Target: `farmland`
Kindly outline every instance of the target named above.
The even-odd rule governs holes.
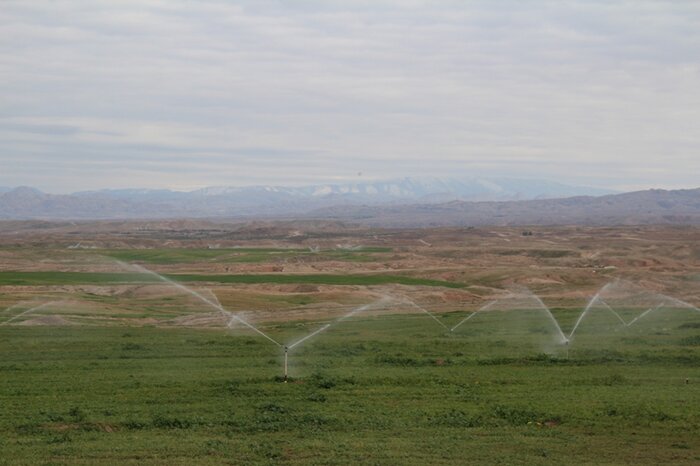
[[[182,230],[164,224],[146,231],[136,225],[93,225],[35,227],[26,235],[0,233],[0,405],[1,464],[448,464],[463,463],[518,464],[696,464],[700,459],[700,339],[698,230],[669,228],[540,229],[525,237],[515,229],[353,230],[327,227],[289,236],[284,226],[254,235],[247,231]],[[289,346],[289,380],[284,384],[284,346]],[[269,338],[265,338],[240,322],[249,323]]]

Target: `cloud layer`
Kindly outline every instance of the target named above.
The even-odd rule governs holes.
[[[541,177],[616,188],[695,186],[700,168],[700,4],[696,2],[594,1],[538,2],[314,1],[57,1],[5,0],[0,15],[0,185],[28,184],[52,191],[138,186],[186,189],[207,185],[294,184],[357,178],[385,178],[408,175],[494,174]]]

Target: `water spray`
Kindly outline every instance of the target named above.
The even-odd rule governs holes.
[[[588,313],[594,304],[595,302],[599,300],[602,293],[607,290],[607,288],[611,286],[614,282],[610,282],[602,287],[589,301],[577,320],[573,328],[568,337],[570,341],[573,337],[580,324],[584,318]]]
[[[2,313],[6,313],[17,308],[21,306],[22,303],[20,302],[18,303],[17,303],[8,307],[2,311],[0,311]]]
[[[449,328],[432,313],[426,309],[420,306],[413,301],[406,297],[403,297],[404,301],[403,302],[410,305],[419,310],[427,314],[441,326],[447,330],[449,330]]]
[[[346,314],[329,323],[326,324],[308,335],[291,344],[283,346],[284,352],[284,382],[287,383],[288,379],[288,356],[290,351],[294,348],[300,345],[306,341],[325,331],[329,328],[351,317],[357,313],[367,310],[374,306],[387,300],[388,296],[383,296],[382,298],[375,302],[358,307],[355,308]]]
[[[328,329],[331,325],[330,323],[329,323],[320,328],[308,335],[299,340],[285,348],[290,350],[299,345],[305,341],[311,338]],[[286,349],[285,352],[286,354]]]
[[[499,301],[497,300],[493,300],[480,308],[462,320],[450,329],[450,332],[453,332],[464,323],[469,320],[475,316],[479,313],[487,310]]]
[[[654,307],[648,309],[630,321],[630,322],[625,325],[630,326],[647,315],[659,309],[663,306],[663,302]]]
[[[561,340],[561,344],[568,345],[570,338],[571,337],[567,338],[558,322],[552,313],[548,306],[546,306],[540,297],[535,294],[527,288],[524,288],[528,295],[535,299],[541,308],[541,309],[545,311],[549,318],[556,328],[560,336]]]
[[[625,326],[629,326],[629,324],[621,317],[619,313],[614,310],[606,301],[601,298],[602,299],[599,299],[600,303],[608,310],[617,317],[618,320]]]
[[[231,317],[276,345],[281,347],[284,346],[256,327],[235,314],[232,313],[223,308],[220,304],[216,303],[197,292],[179,283],[169,279],[155,272],[151,271],[140,265],[134,264],[133,267],[143,273],[151,275],[166,283],[167,283],[193,296],[208,305],[220,311],[222,315]]]
[[[687,308],[700,312],[700,308],[689,303],[673,297],[669,296],[663,295],[665,299],[671,300],[673,302],[683,308]]]
[[[0,324],[0,326],[7,325],[12,322],[27,314],[44,309],[50,306],[61,302],[51,301],[31,308],[20,313],[5,321]],[[16,304],[13,308],[18,306]]]

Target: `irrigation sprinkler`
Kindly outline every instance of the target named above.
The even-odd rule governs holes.
[[[297,341],[288,345],[280,345],[284,350],[284,374],[283,379],[284,383],[288,383],[288,357],[289,351],[328,329],[329,328],[348,319],[357,313],[365,311],[386,300],[386,295],[379,300],[373,303],[367,304],[353,309],[349,312],[341,317],[336,319],[333,321],[324,325],[316,330]]]

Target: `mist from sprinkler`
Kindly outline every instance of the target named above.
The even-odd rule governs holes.
[[[9,312],[15,309],[20,308],[21,308],[23,304],[22,302],[19,302],[15,304],[8,307],[2,311],[0,311],[0,313],[2,313],[4,314]]]
[[[196,298],[202,302],[217,310],[223,315],[234,319],[279,347],[284,346],[256,327],[240,317],[223,308],[218,302],[215,302],[196,291],[189,288],[179,283],[169,279],[138,264],[132,264],[131,266],[140,272],[151,275],[168,284]]]
[[[573,327],[567,336],[564,332],[559,323],[550,310],[544,303],[541,298],[525,287],[520,288],[516,291],[512,291],[504,297],[489,302],[463,319],[450,329],[452,333],[465,323],[483,313],[493,310],[497,304],[514,297],[523,296],[533,299],[537,303],[537,307],[545,312],[548,319],[553,325],[558,335],[559,343],[568,347],[574,339],[582,324],[596,307],[608,312],[618,320],[623,328],[630,327],[642,319],[670,304],[676,308],[683,308],[700,312],[700,308],[684,301],[663,294],[655,293],[649,299],[662,300],[662,302],[649,308],[629,321],[625,320],[621,314],[606,300],[610,290],[616,286],[635,286],[622,280],[616,279],[600,288],[589,300],[577,318]],[[636,294],[644,296],[644,290]]]
[[[626,324],[628,327],[632,325],[637,321],[643,318],[647,315],[663,307],[663,303],[661,303],[654,307],[648,309],[639,315],[637,316],[628,323]]]
[[[550,310],[541,299],[526,287],[523,287],[515,291],[511,291],[504,297],[489,302],[468,316],[463,319],[449,330],[453,332],[465,323],[478,315],[490,311],[498,303],[509,299],[521,297],[533,300],[537,304],[537,309],[543,312],[558,335],[559,343],[561,344],[568,345],[569,339],[564,333],[560,325]]]
[[[33,307],[24,311],[1,323],[0,322],[0,326],[8,325],[10,323],[24,316],[47,308],[53,305],[62,303],[64,301],[52,301],[50,302],[44,303]],[[11,307],[16,308],[19,306],[17,305]]]
[[[427,314],[441,326],[452,333],[471,319],[483,313],[489,312],[500,302],[514,297],[523,296],[534,300],[537,304],[537,308],[543,311],[558,334],[559,343],[566,346],[568,355],[569,344],[573,341],[578,329],[597,303],[617,318],[624,327],[630,327],[640,320],[664,307],[664,303],[670,301],[678,307],[694,310],[700,312],[700,308],[684,301],[668,296],[654,293],[658,298],[662,298],[664,302],[649,308],[628,322],[602,297],[611,287],[625,282],[618,279],[606,284],[591,297],[579,315],[571,331],[567,336],[550,310],[544,303],[541,298],[524,286],[518,291],[511,291],[504,297],[489,302],[463,319],[450,329],[431,312],[404,296],[400,302],[411,306]],[[288,367],[289,353],[294,349],[339,323],[390,298],[385,295],[378,301],[355,308],[348,313],[333,321],[324,325],[297,341],[287,345],[283,345],[241,317],[226,310],[218,301],[215,295],[210,298],[181,284],[136,264],[130,265],[118,261],[120,265],[134,269],[152,276],[191,295],[230,318],[228,326],[230,327],[237,321],[284,350],[284,381],[288,381]],[[44,308],[54,302],[40,305],[26,311],[1,324],[4,325],[26,314]],[[7,308],[4,312],[17,308],[19,304]]]
[[[611,313],[620,321],[623,326],[629,326],[627,322],[621,317],[619,313],[612,308],[604,299],[600,298],[599,301],[604,307],[606,309]]]
[[[671,301],[676,304],[683,308],[686,308],[700,312],[700,308],[691,304],[676,298],[669,296],[665,296],[664,294],[664,298]]]
[[[462,320],[450,329],[450,332],[454,332],[460,326],[474,317],[478,314],[482,312],[486,311],[501,300],[493,300],[483,306]]]
[[[554,326],[558,332],[560,339],[560,343],[563,344],[568,345],[571,338],[571,335],[568,337],[565,335],[559,323],[553,315],[549,307],[545,305],[541,298],[535,294],[527,288],[525,288],[526,293],[536,301],[540,307],[540,309],[544,311],[548,317],[550,321]]]
[[[426,309],[424,307],[420,306],[410,299],[404,296],[402,298],[402,303],[407,304],[425,313],[429,316],[441,326],[448,331],[450,329],[432,313]]]
[[[350,318],[356,314],[367,310],[381,303],[386,303],[390,298],[385,295],[377,301],[354,308],[349,312],[331,322],[326,324],[309,334],[293,343],[283,346],[284,354],[284,375],[283,379],[286,384],[288,380],[288,362],[289,352],[296,347],[297,347],[321,333],[338,324]]]
[[[611,282],[602,287],[589,301],[586,306],[582,312],[579,316],[569,336],[569,340],[571,340],[584,318],[589,312],[595,303],[599,300],[601,295],[611,286],[613,282]]]
[[[262,331],[239,316],[228,311],[227,312],[214,296],[215,301],[204,296],[200,293],[172,280],[165,277],[138,264],[127,264],[120,261],[116,261],[123,267],[136,270],[142,273],[148,274],[196,298],[206,304],[222,313],[222,315],[230,317],[228,327],[231,327],[234,322],[239,322],[254,331],[284,350],[284,381],[288,381],[288,359],[289,351],[328,329],[332,326],[349,318],[358,313],[368,309],[377,304],[386,301],[388,297],[384,296],[376,302],[357,307],[341,317],[332,322],[327,324],[301,339],[289,345],[283,345]]]

